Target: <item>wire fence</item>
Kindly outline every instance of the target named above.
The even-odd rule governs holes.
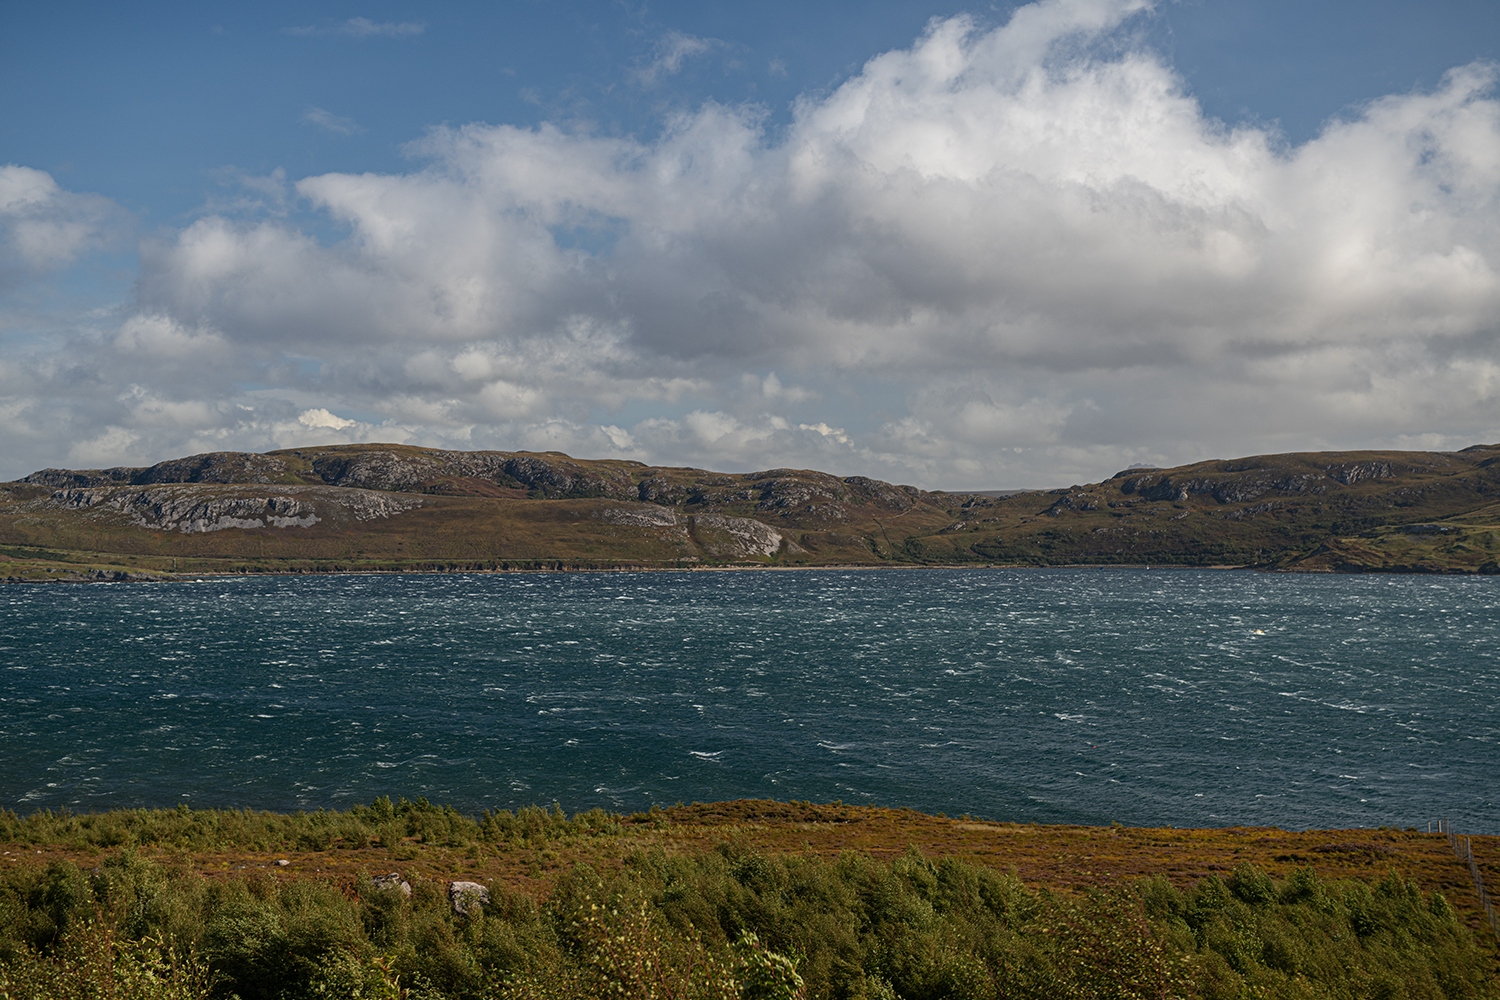
[[[1500,917],[1485,886],[1482,873],[1474,854],[1470,837],[1454,833],[1449,820],[1443,819],[1438,821],[1438,832],[1445,834],[1458,859],[1467,864],[1484,913],[1496,937],[1500,939]]]

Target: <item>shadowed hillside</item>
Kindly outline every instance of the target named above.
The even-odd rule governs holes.
[[[392,445],[347,445],[256,453],[210,453],[138,468],[39,471],[0,489],[0,575],[12,579],[122,579],[166,573],[412,571],[852,565],[1119,565],[1244,566],[1281,570],[1499,573],[1496,532],[1500,530],[1500,446],[1475,446],[1459,452],[1327,452],[1216,460],[1170,469],[1129,469],[1102,483],[1000,497],[926,491],[865,478],[786,468],[736,475],[615,460],[578,460],[560,453],[460,452]]]

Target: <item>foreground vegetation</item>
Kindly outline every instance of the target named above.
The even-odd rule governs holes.
[[[1081,565],[1239,566],[1302,571],[1500,574],[1500,446],[1477,445],[1458,452],[1325,452],[1208,461],[1171,469],[1127,469],[1101,483],[1001,496],[936,492],[808,470],[777,469],[745,474],[573,459],[559,453],[454,452],[393,445],[346,445],[258,454],[218,453],[168,461],[148,468],[44,470],[0,487],[0,580],[143,579],[204,573],[471,572],[526,570],[685,568],[698,566]]]
[[[943,856],[932,849],[944,829],[975,831],[993,848],[1010,832],[1032,844],[1049,831],[836,806],[758,803],[660,810],[628,816],[535,809],[470,818],[440,806],[383,800],[345,812],[292,815],[183,809],[86,815],[0,813],[0,840],[25,859],[0,867],[0,997],[242,998],[363,997],[452,998],[676,997],[943,998],[1057,997],[1354,998],[1500,997],[1494,941],[1476,934],[1444,893],[1418,883],[1384,844],[1427,845],[1421,835],[1390,831],[1362,844],[1392,864],[1363,878],[1336,877],[1316,863],[1255,864],[1244,833],[1181,831],[1223,851],[1222,874],[1140,874],[1066,888],[1023,878],[979,857]],[[544,878],[481,878],[489,901],[451,897],[448,880],[427,874],[433,864],[528,853],[567,856]],[[918,845],[820,851],[815,835],[859,842],[863,827],[905,815]],[[1131,841],[1131,831],[1071,829],[1066,835],[1099,846]],[[267,847],[300,858],[256,861]]]

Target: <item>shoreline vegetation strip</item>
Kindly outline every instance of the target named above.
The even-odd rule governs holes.
[[[77,572],[42,570],[53,575],[0,577],[0,583],[42,584],[51,583],[182,582],[209,578],[222,579],[249,576],[388,576],[489,575],[541,573],[636,573],[765,571],[770,572],[828,572],[924,570],[1152,570],[1187,570],[1329,573],[1334,571],[1319,569],[1268,569],[1243,565],[1214,565],[1200,566],[1132,564],[1065,564],[1047,567],[1028,564],[956,564],[910,565],[843,564],[796,566],[753,564],[717,565],[562,565],[551,567],[494,567],[412,568],[408,567],[308,568],[245,567],[229,570],[204,570],[193,572],[149,572],[101,569],[92,565]]]
[[[1500,997],[1500,958],[1465,865],[1456,862],[1446,835],[1415,828],[1310,831],[1052,826],[926,815],[906,809],[754,800],[657,808],[628,815],[532,807],[468,817],[446,806],[384,798],[349,810],[294,813],[204,809],[0,812],[0,999],[87,996],[296,1000],[303,997],[542,998],[571,996],[860,997]],[[1495,883],[1500,836],[1470,839],[1478,867]]]

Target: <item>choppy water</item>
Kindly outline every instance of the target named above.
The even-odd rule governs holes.
[[[344,807],[385,794],[451,803],[468,811],[556,801],[570,811],[752,796],[884,804],[1020,821],[1195,825],[1265,824],[1292,828],[1415,825],[1446,815],[1463,831],[1500,833],[1495,783],[1500,773],[1500,580],[1479,578],[1278,576],[1212,571],[901,570],[233,579],[194,583],[0,587],[0,804],[11,808],[161,806]]]

